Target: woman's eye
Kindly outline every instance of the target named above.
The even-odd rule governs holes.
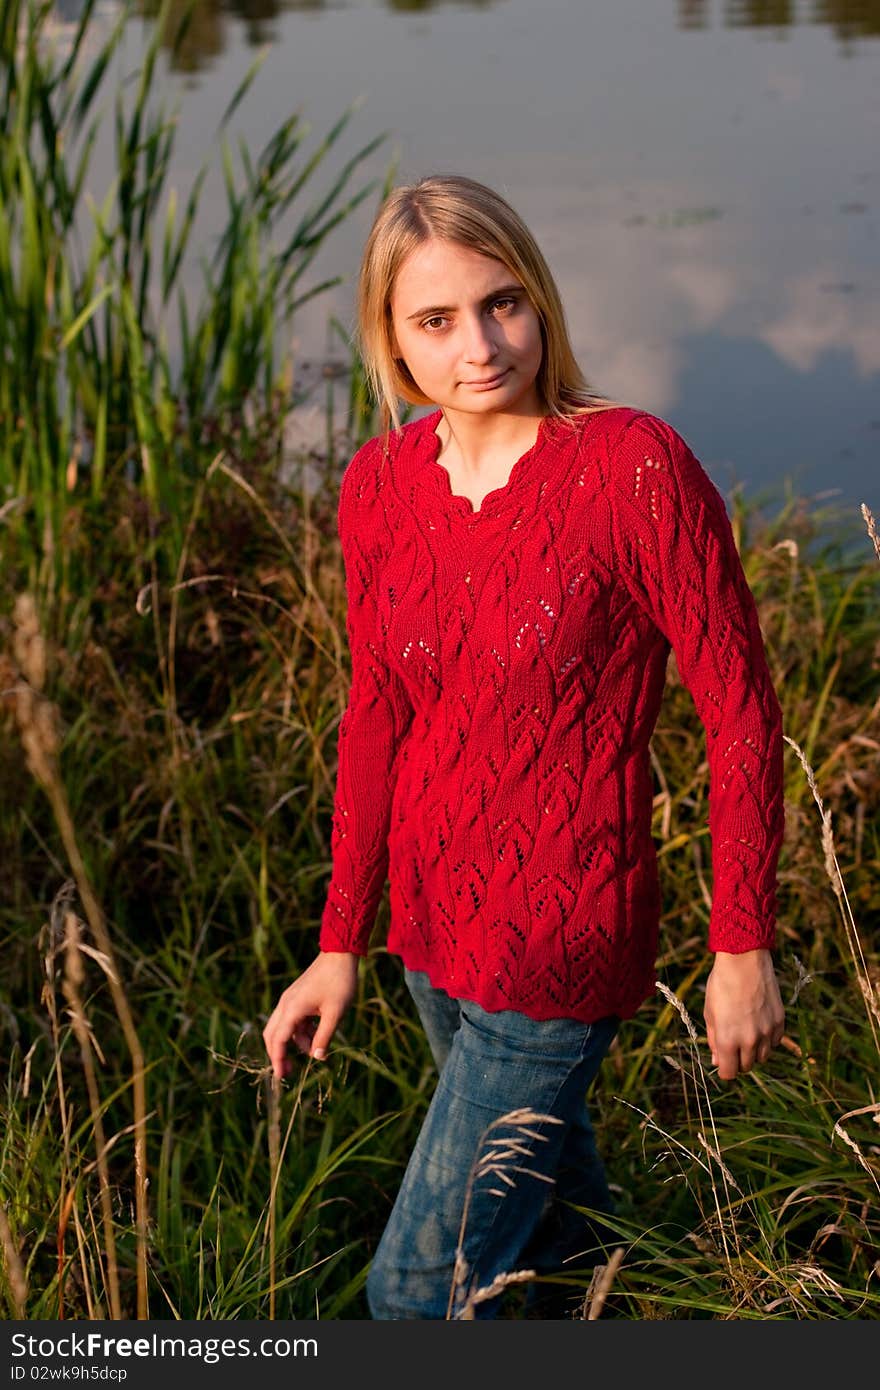
[[[515,308],[517,304],[516,298],[509,296],[504,296],[491,302],[490,308],[492,312],[499,311],[505,313]],[[443,328],[447,322],[447,317],[443,315],[432,315],[421,322],[421,327],[435,333]]]

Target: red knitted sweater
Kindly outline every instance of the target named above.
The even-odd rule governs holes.
[[[776,868],[784,830],[781,708],[769,673],[756,608],[739,559],[723,499],[681,436],[662,419],[627,406],[566,420],[544,418],[535,445],[516,461],[506,485],[487,494],[479,510],[452,492],[448,473],[437,460],[439,410],[390,434],[386,456],[381,435],[358,450],[342,478],[338,517],[346,574],[352,683],[338,735],[338,771],[332,829],[332,873],[319,936],[321,950],[366,953],[387,874],[390,887],[388,949],[455,997],[472,999],[489,1011],[512,1008],[536,1019],[566,1016],[589,1022],[611,1012],[629,1018],[653,991],[661,902],[651,825],[654,795],[649,742],[659,712],[670,646],[706,730],[713,882],[708,949],[735,952],[775,945]]]

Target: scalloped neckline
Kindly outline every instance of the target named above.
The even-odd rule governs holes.
[[[426,470],[437,479],[448,502],[454,507],[455,511],[469,521],[477,521],[493,513],[501,502],[508,500],[529,475],[526,465],[540,452],[546,442],[551,414],[541,417],[535,442],[514,461],[506,482],[488,492],[483,498],[479,508],[474,508],[470,497],[452,492],[452,482],[448,470],[438,459],[442,443],[435,429],[442,418],[442,410],[438,409],[425,417],[425,434],[428,453],[425,462]]]

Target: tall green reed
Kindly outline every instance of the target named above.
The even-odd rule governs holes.
[[[256,155],[239,140],[237,165],[227,133],[267,54],[258,54],[223,112],[215,134],[225,194],[225,221],[215,245],[200,258],[201,292],[192,306],[183,279],[194,249],[190,244],[213,154],[205,158],[181,206],[171,178],[180,115],[154,96],[171,1],[163,0],[128,100],[121,81],[114,94],[114,173],[95,200],[92,155],[104,113],[99,108],[133,5],[126,4],[108,35],[95,39],[95,0],[87,0],[67,57],[60,58],[46,40],[52,7],[48,0],[9,0],[0,18],[0,350],[0,499],[7,507],[4,524],[27,550],[32,591],[49,596],[72,585],[64,539],[69,510],[85,485],[96,504],[105,496],[108,474],[121,472],[134,483],[157,519],[156,545],[163,556],[179,551],[190,489],[225,436],[257,418],[269,423],[274,448],[280,448],[281,422],[294,397],[294,370],[286,330],[299,307],[340,280],[339,276],[306,286],[305,277],[328,236],[377,186],[373,179],[352,190],[352,181],[385,137],[379,134],[342,162],[321,191],[312,191],[330,156],[335,155],[358,103],[349,107],[309,153],[308,128],[296,111],[286,118]],[[175,32],[174,49],[185,37],[185,22]]]
[[[180,211],[170,177],[179,117],[153,98],[169,0],[162,5],[130,98],[117,86],[114,112],[115,172],[95,203],[91,160],[103,115],[98,109],[132,5],[125,6],[108,36],[94,38],[95,0],[87,0],[70,51],[61,59],[47,42],[52,6],[42,0],[13,0],[0,15],[0,541],[7,600],[16,588],[31,591],[27,630],[38,644],[61,635],[72,651],[94,628],[94,611],[113,593],[139,594],[136,645],[142,645],[145,616],[156,647],[148,704],[134,711],[117,651],[102,658],[126,710],[127,733],[146,738],[163,789],[159,828],[170,817],[188,872],[198,875],[193,826],[203,778],[191,770],[193,747],[176,699],[178,603],[193,529],[213,473],[230,477],[260,504],[241,467],[255,448],[264,463],[280,452],[284,415],[297,396],[287,330],[298,309],[341,277],[308,286],[305,277],[328,235],[376,186],[350,186],[384,136],[364,144],[313,193],[357,106],[351,106],[308,154],[308,128],[295,113],[285,120],[257,156],[240,143],[237,165],[225,133],[266,56],[258,56],[229,102],[217,129],[227,216],[215,247],[201,258],[202,292],[193,308],[182,283],[210,161],[203,163]],[[58,768],[63,722],[19,653],[17,671],[4,667],[3,696],[12,699],[32,772],[48,799],[60,850],[71,866],[94,946],[82,946],[79,919],[69,916],[70,968],[43,986],[50,1014],[55,1099],[47,1092],[46,1114],[62,1122],[57,1146],[48,1127],[18,1126],[19,1107],[29,1113],[30,1048],[21,1086],[8,1097],[1,1239],[13,1308],[21,1308],[29,1283],[31,1304],[43,1317],[65,1312],[70,1300],[93,1316],[149,1307],[147,1243],[157,1259],[146,1195],[149,1181],[145,1055],[124,977],[132,955],[94,893],[90,873],[101,861],[82,819],[90,782],[109,757],[113,740],[80,776],[75,755]],[[18,1239],[35,1133],[54,1174],[55,1199],[45,1214],[44,1239],[58,1250],[55,1276],[33,1304],[33,1262],[43,1258],[39,1240],[23,1263]],[[98,951],[114,1008],[102,1025],[120,1033],[131,1055],[130,1076],[99,1074],[100,1034],[77,961]],[[217,1315],[253,1277],[261,1291],[277,1238],[289,1235],[291,1217],[274,1223],[268,1255],[255,1225],[230,1277],[214,1259],[217,1291],[197,1306]],[[80,1050],[80,1091],[95,1152],[87,1159],[62,1057],[72,1046]],[[120,1183],[135,1196],[134,1220],[119,1219]],[[131,786],[120,803],[123,819],[143,820]],[[150,740],[147,723],[160,711],[165,748]],[[33,804],[16,812],[32,826],[43,817]],[[63,988],[68,1023],[54,1004],[54,984]],[[134,1133],[134,1168],[126,1173],[127,1133]],[[311,581],[290,551],[305,596]],[[169,319],[177,308],[177,337],[169,345]],[[267,925],[265,903],[254,946]]]

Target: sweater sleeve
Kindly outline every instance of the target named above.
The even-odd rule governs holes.
[[[769,669],[756,606],[741,564],[723,499],[681,436],[663,420],[643,414],[624,431],[612,469],[611,522],[620,574],[634,598],[665,636],[674,651],[680,676],[691,694],[706,732],[710,784],[708,824],[711,836],[713,893],[708,936],[709,950],[735,953],[776,946],[776,871],[784,833],[782,712]]]
[[[379,465],[369,444],[360,449],[346,469],[340,486],[338,520],[347,591],[347,623],[352,675],[347,706],[340,721],[337,740],[338,762],[331,835],[332,872],[319,932],[319,949],[366,955],[387,873],[389,831],[396,755],[414,714],[401,678],[389,666],[382,652],[376,593],[379,573],[377,547],[367,538],[368,508],[360,502],[360,494],[375,496],[375,470]]]

